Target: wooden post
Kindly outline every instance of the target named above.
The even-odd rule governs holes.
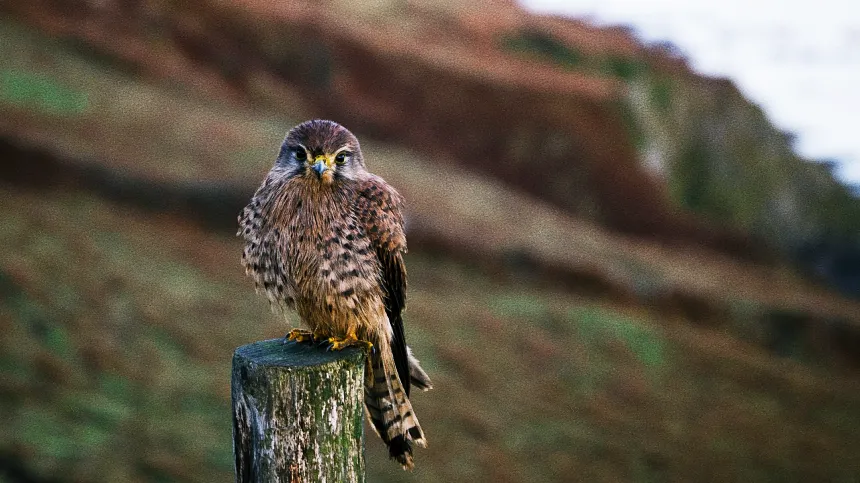
[[[240,483],[259,482],[365,482],[363,441],[363,388],[365,373],[365,354],[360,348],[348,348],[342,351],[331,351],[310,343],[297,343],[274,339],[242,346],[234,352],[232,370],[232,398],[234,449],[236,481]]]

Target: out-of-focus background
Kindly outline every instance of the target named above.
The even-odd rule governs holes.
[[[408,199],[410,297],[406,335],[437,387],[412,399],[429,439],[429,449],[417,451],[415,473],[405,473],[387,459],[383,445],[368,433],[368,481],[859,481],[860,472],[860,202],[834,174],[838,160],[804,159],[795,149],[795,135],[778,126],[729,79],[700,75],[676,45],[644,40],[630,28],[531,13],[510,0],[463,2],[372,1],[272,2],[249,0],[24,0],[0,3],[0,467],[0,482],[231,481],[232,475],[228,370],[235,346],[281,335],[297,320],[273,314],[241,271],[235,217],[270,167],[287,128],[307,118],[333,118],[359,135],[369,166]]]

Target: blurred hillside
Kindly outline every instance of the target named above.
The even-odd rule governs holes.
[[[368,441],[370,481],[570,481],[655,481],[703,479],[746,481],[855,480],[860,474],[855,448],[860,439],[860,303],[837,294],[833,284],[849,292],[858,271],[829,269],[856,253],[860,205],[824,166],[794,156],[789,136],[778,131],[726,81],[700,78],[670,53],[638,45],[626,31],[530,15],[506,1],[428,6],[414,2],[323,3],[102,1],[37,1],[0,4],[0,134],[3,254],[0,258],[0,367],[0,413],[12,416],[0,433],[0,481],[222,481],[231,476],[228,379],[231,350],[242,343],[283,334],[288,326],[271,313],[240,271],[234,218],[269,168],[286,129],[306,118],[327,117],[343,123],[359,136],[370,168],[403,192],[408,201],[410,298],[406,332],[439,387],[414,399],[431,441],[412,476],[398,472],[372,437]]]

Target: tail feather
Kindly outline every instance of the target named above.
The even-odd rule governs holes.
[[[413,354],[411,348],[407,347],[407,357],[408,361],[410,378],[412,387],[417,388],[423,391],[427,391],[433,388],[432,382],[427,374],[420,365],[418,359]]]
[[[365,404],[368,415],[375,430],[388,447],[390,456],[397,461],[406,469],[413,469],[411,442],[421,446],[426,446],[425,437],[412,408],[411,404],[399,379],[393,359],[380,354],[386,353],[380,350],[371,357],[371,371],[365,384]]]
[[[388,443],[389,451],[389,456],[400,463],[404,470],[412,470],[414,465],[411,446],[407,438],[401,435],[399,435]]]

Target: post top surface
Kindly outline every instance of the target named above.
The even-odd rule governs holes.
[[[275,339],[260,341],[245,345],[236,349],[233,357],[239,357],[255,364],[267,366],[292,367],[303,367],[320,365],[342,361],[353,360],[357,363],[364,356],[362,348],[352,347],[337,351],[330,351],[323,345],[319,345],[307,342],[300,343],[293,341],[284,342],[284,338]]]

